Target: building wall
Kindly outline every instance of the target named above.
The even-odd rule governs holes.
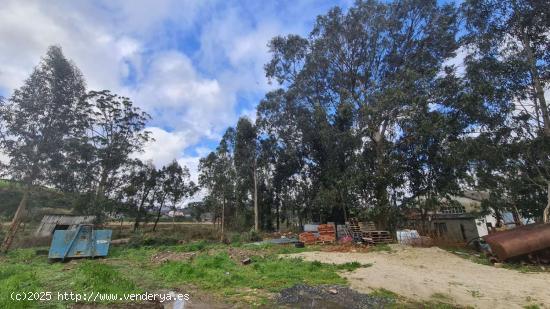
[[[444,239],[455,242],[466,242],[472,239],[480,236],[478,229],[479,226],[477,220],[472,218],[466,218],[464,219],[434,219],[431,223],[431,229],[437,232],[441,231],[441,232],[438,236]],[[441,225],[442,223],[446,227],[446,231],[442,231]],[[464,230],[464,233],[461,231]]]

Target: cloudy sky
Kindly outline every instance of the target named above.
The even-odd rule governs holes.
[[[258,1],[161,0],[91,1],[34,1],[0,0],[0,95],[8,97],[14,89],[20,86],[50,45],[61,45],[66,56],[74,61],[86,78],[88,89],[107,89],[128,96],[139,106],[152,115],[153,119],[148,126],[156,141],[148,145],[141,158],[153,160],[157,167],[176,159],[190,168],[195,178],[198,159],[214,148],[226,127],[234,124],[240,115],[254,117],[256,104],[271,87],[265,77],[263,66],[269,59],[266,44],[273,36],[291,33],[307,35],[317,15],[324,13],[334,6],[349,7],[351,0]]]

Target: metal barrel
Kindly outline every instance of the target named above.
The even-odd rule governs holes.
[[[492,251],[500,260],[504,260],[538,251],[550,247],[550,224],[532,224],[519,227],[509,230],[499,232],[482,237],[489,245]]]

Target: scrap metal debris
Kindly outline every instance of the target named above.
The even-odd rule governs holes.
[[[504,261],[508,259],[518,257],[535,253],[535,252],[550,248],[550,224],[531,224],[492,234],[482,237],[489,245],[493,254],[497,256],[500,261]]]

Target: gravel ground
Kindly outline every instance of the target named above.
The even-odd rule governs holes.
[[[516,308],[520,309],[526,306],[535,306],[539,308],[550,309],[550,294],[548,286],[550,279],[550,273],[522,273],[516,270],[507,269],[478,264],[438,248],[416,248],[396,245],[392,245],[392,252],[349,253],[333,252],[306,252],[298,254],[286,255],[292,257],[301,257],[308,261],[316,261],[339,264],[356,261],[363,264],[372,264],[372,267],[362,268],[342,274],[349,280],[350,288],[362,293],[368,293],[374,290],[382,288],[413,300],[425,301],[438,300],[443,296],[447,302],[462,306],[469,306],[482,309],[505,309]]]
[[[333,285],[311,286],[299,284],[281,291],[280,295],[276,299],[278,304],[295,308],[313,308],[348,309],[381,308],[388,304],[389,300],[360,293],[343,286]]]

